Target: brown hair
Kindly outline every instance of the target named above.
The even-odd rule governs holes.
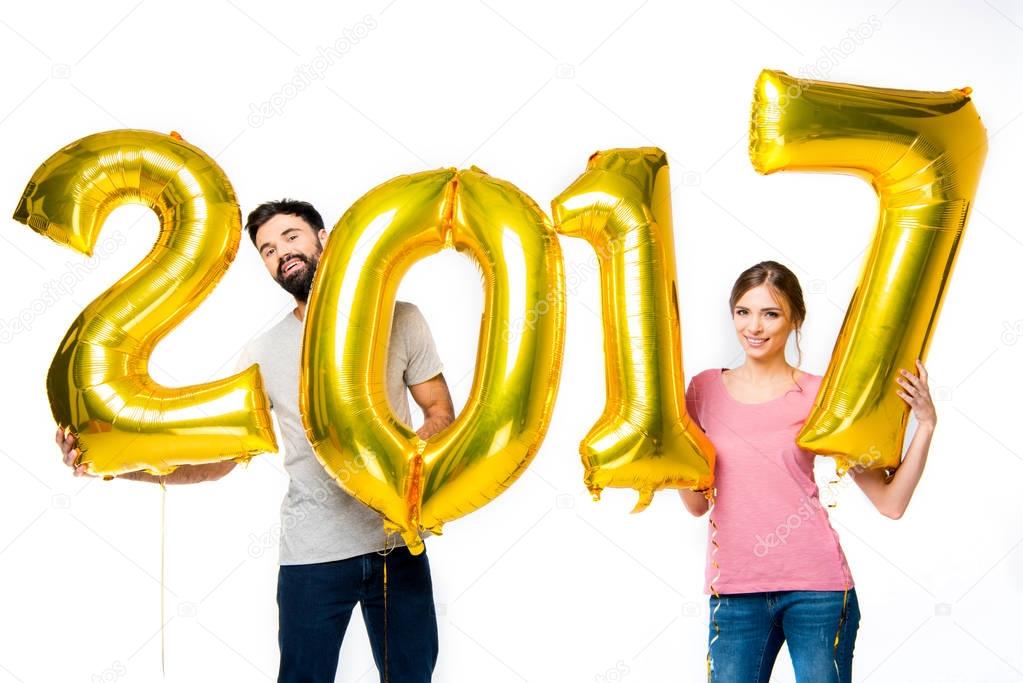
[[[806,315],[806,310],[802,290],[797,277],[789,268],[777,262],[769,260],[757,263],[741,273],[734,283],[729,300],[730,313],[734,316],[734,309],[739,299],[749,290],[760,285],[767,284],[770,290],[787,303],[796,334],[797,366],[801,364],[800,331]],[[795,381],[795,373],[792,380]]]

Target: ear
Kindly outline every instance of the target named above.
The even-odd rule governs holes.
[[[321,244],[325,243],[328,237],[327,229],[321,228],[318,233],[318,237],[321,243]]]

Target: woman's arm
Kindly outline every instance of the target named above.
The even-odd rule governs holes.
[[[936,422],[936,413],[930,394],[927,381],[928,375],[922,363],[918,359],[916,363],[920,373],[919,377],[905,370],[900,371],[902,376],[895,380],[904,389],[897,392],[912,408],[918,424],[916,431],[904,458],[892,477],[888,478],[883,470],[869,470],[854,468],[849,471],[854,480],[880,513],[892,519],[901,518],[910,501],[924,470]]]
[[[694,516],[699,517],[706,513],[709,508],[709,501],[703,492],[683,489],[678,489],[679,495],[687,510]]]

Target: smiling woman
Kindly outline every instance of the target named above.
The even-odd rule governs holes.
[[[729,301],[737,337],[747,355],[757,359],[783,356],[789,335],[796,333],[797,367],[801,362],[800,333],[806,314],[801,287],[795,275],[787,268],[775,262],[764,262],[744,272],[734,284]],[[771,399],[778,388],[776,382],[756,382],[742,381],[732,382],[734,375],[728,372],[732,393],[751,403]],[[787,386],[796,379],[796,371],[794,367],[790,377],[780,380]]]
[[[737,369],[711,368],[694,376],[686,393],[687,409],[712,442],[716,451],[714,495],[709,500],[691,491],[680,490],[685,507],[697,517],[710,510],[704,590],[711,595],[708,664],[712,681],[763,681],[768,678],[782,643],[787,642],[798,681],[850,680],[853,648],[859,621],[859,609],[852,576],[837,534],[820,499],[814,476],[815,454],[798,446],[794,437],[804,424],[820,388],[822,377],[789,365],[784,354],[791,333],[798,334],[807,314],[798,279],[785,265],[766,260],[749,268],[736,279],[729,300],[735,333],[746,359]],[[924,380],[913,400],[905,399],[914,409],[922,425],[895,479],[884,481],[879,470],[855,471],[855,479],[880,512],[890,517],[894,505],[906,505],[920,475],[930,441],[932,409]]]

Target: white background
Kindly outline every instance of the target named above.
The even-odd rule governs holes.
[[[854,485],[842,484],[832,519],[851,563],[863,614],[853,671],[856,681],[1009,681],[1023,678],[1018,615],[1023,606],[1023,445],[1018,437],[1023,326],[1016,267],[1023,256],[1018,207],[1023,104],[1018,85],[1023,41],[1023,8],[1010,0],[970,3],[915,0],[821,4],[738,2],[413,2],[321,4],[127,1],[103,3],[22,3],[4,8],[0,27],[0,204],[12,212],[29,176],[57,148],[89,133],[125,127],[178,132],[217,158],[238,191],[243,213],[264,200],[291,195],[315,202],[330,225],[368,189],[400,173],[472,164],[518,185],[543,207],[582,170],[590,152],[608,147],[658,145],[671,155],[686,374],[742,362],[727,310],[728,289],[738,272],[760,259],[780,259],[798,274],[808,297],[802,367],[823,373],[874,226],[877,200],[865,182],[849,177],[802,174],[755,175],[746,154],[751,89],[760,68],[879,86],[940,90],[970,85],[991,140],[986,170],[928,362],[940,420],[926,473],[905,518],[895,523],[877,514]],[[702,583],[706,521],[688,517],[674,493],[661,493],[647,512],[629,516],[634,494],[613,491],[594,504],[582,486],[577,444],[604,406],[599,291],[587,244],[563,238],[570,287],[564,376],[550,431],[533,465],[510,491],[429,542],[442,642],[437,681],[699,681],[704,676],[707,612]],[[126,244],[92,263],[7,218],[0,230],[0,326],[21,318],[31,330],[3,336],[0,420],[0,681],[155,681],[160,676],[160,490],[143,483],[74,479],[59,460],[43,382],[54,349],[78,311],[143,257],[156,237],[156,220],[146,210],[127,206],[111,216],[100,242],[122,235]],[[264,455],[220,482],[169,489],[166,504],[166,681],[257,681],[276,678],[276,540],[278,505],[287,484],[279,455]],[[151,371],[159,381],[181,386],[227,375],[239,347],[291,308],[246,241],[219,288],[155,352]],[[442,253],[415,266],[400,294],[422,307],[437,339],[457,407],[471,385],[481,301],[476,270],[458,254]],[[338,681],[376,680],[364,628],[356,616],[345,641]],[[348,29],[364,36],[304,90],[286,93],[285,85]],[[72,291],[39,310],[47,282],[73,278]],[[774,678],[793,680],[785,650]],[[268,100],[279,105],[270,117],[251,114]],[[821,458],[818,481],[827,484],[830,460]]]

